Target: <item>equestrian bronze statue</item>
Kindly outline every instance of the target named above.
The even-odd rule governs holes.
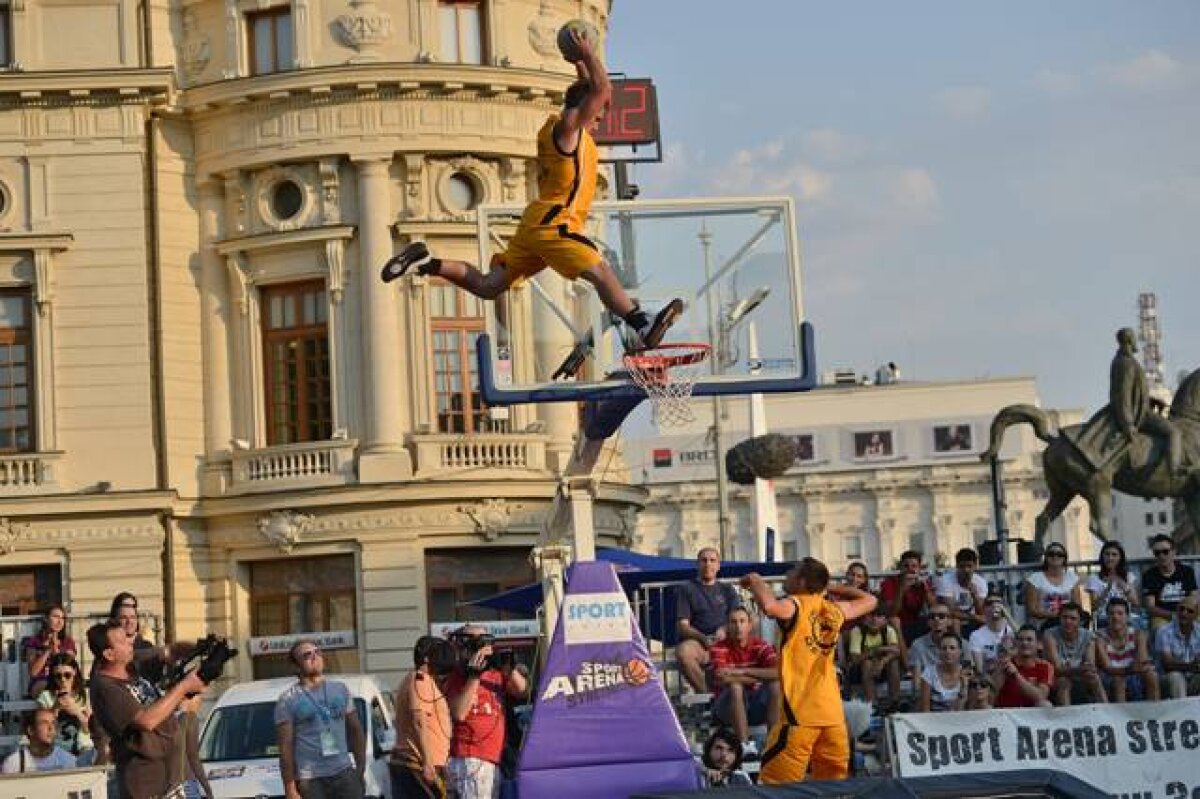
[[[1036,520],[1035,541],[1044,545],[1047,529],[1077,495],[1083,498],[1090,508],[1090,530],[1103,541],[1110,538],[1111,489],[1142,498],[1182,498],[1194,522],[1200,527],[1200,371],[1194,371],[1181,382],[1168,408],[1151,397],[1143,369],[1135,357],[1136,341],[1132,329],[1124,328],[1116,334],[1119,347],[1110,372],[1110,402],[1083,424],[1066,426],[1055,432],[1046,411],[1029,404],[1009,405],[998,412],[991,425],[989,449],[981,456],[987,463],[997,458],[1005,431],[1013,424],[1030,423],[1036,436],[1048,445],[1043,453],[1044,473],[1050,496]]]

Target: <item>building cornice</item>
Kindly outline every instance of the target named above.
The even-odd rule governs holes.
[[[73,234],[65,232],[55,233],[2,232],[0,236],[0,251],[31,250],[64,251],[72,246],[74,239]]]
[[[347,240],[353,238],[355,229],[354,225],[326,225],[317,227],[303,228],[228,239],[216,244],[216,249],[219,254],[226,256],[240,252],[248,252],[285,246],[337,240]]]
[[[295,97],[325,99],[333,95],[400,96],[427,93],[433,96],[468,95],[478,98],[504,97],[521,100],[559,103],[571,79],[568,75],[541,71],[508,68],[416,63],[384,63],[343,65],[282,72],[259,76],[218,81],[189,88],[178,95],[177,109],[194,116],[265,100],[283,100]]]
[[[118,516],[132,514],[150,514],[171,511],[177,500],[175,492],[159,491],[104,491],[97,490],[67,494],[46,494],[0,497],[0,517],[9,517],[25,520],[63,518],[83,516]]]
[[[214,519],[232,516],[262,514],[277,510],[312,510],[324,509],[330,512],[356,507],[366,508],[375,505],[394,507],[433,505],[499,498],[511,501],[549,502],[557,490],[559,480],[555,478],[528,480],[482,480],[469,482],[428,480],[388,484],[347,486],[190,500],[178,500],[172,508],[176,518]],[[643,488],[627,484],[605,482],[597,486],[593,496],[594,502],[644,506],[650,494]]]
[[[25,72],[9,71],[0,76],[0,104],[17,104],[25,106],[40,104],[147,103],[164,106],[171,101],[174,90],[173,70],[169,68],[146,69],[104,69]]]

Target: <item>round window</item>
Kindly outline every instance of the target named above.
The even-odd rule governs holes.
[[[304,194],[300,186],[292,180],[284,180],[276,184],[272,190],[271,197],[271,207],[274,214],[279,220],[287,220],[297,215],[304,206]]]
[[[455,172],[447,178],[445,196],[447,204],[450,210],[463,211],[474,209],[480,202],[480,194],[477,182],[469,175],[463,172]]]

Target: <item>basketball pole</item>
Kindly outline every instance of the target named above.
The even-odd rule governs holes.
[[[754,518],[757,546],[757,556],[760,561],[779,562],[782,545],[778,539],[780,529],[773,481],[756,477],[754,484]],[[760,392],[749,395],[750,417],[750,434],[752,438],[764,435],[768,432],[764,397]],[[759,374],[762,368],[758,347],[757,325],[751,320],[747,324],[748,348],[748,357],[751,375]],[[767,534],[772,529],[777,532],[773,539]]]
[[[722,560],[731,556],[729,526],[731,509],[729,503],[727,478],[724,462],[724,442],[722,416],[724,411],[720,394],[712,396],[713,420],[713,444],[715,451],[716,485],[718,505],[718,529],[719,553]],[[712,291],[705,291],[709,340],[718,342],[716,351],[710,358],[710,366],[715,376],[723,368],[722,361],[726,356],[727,344],[723,326],[717,318]],[[711,272],[711,256],[712,236],[703,220],[698,238],[702,248],[706,287],[711,288],[713,284]]]

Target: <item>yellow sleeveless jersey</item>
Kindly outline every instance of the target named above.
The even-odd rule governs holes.
[[[792,726],[821,727],[843,725],[845,718],[837,681],[835,657],[839,634],[844,621],[844,614],[836,604],[820,595],[799,594],[788,596],[798,607],[789,627],[781,626],[783,638],[780,650],[780,678],[783,697],[783,723]]]
[[[566,223],[571,230],[578,231],[583,228],[594,197],[598,165],[598,149],[588,130],[581,130],[579,143],[574,153],[568,154],[561,152],[554,138],[554,127],[561,117],[556,114],[550,116],[537,135],[538,197],[527,209],[522,220],[527,225],[558,225]]]

